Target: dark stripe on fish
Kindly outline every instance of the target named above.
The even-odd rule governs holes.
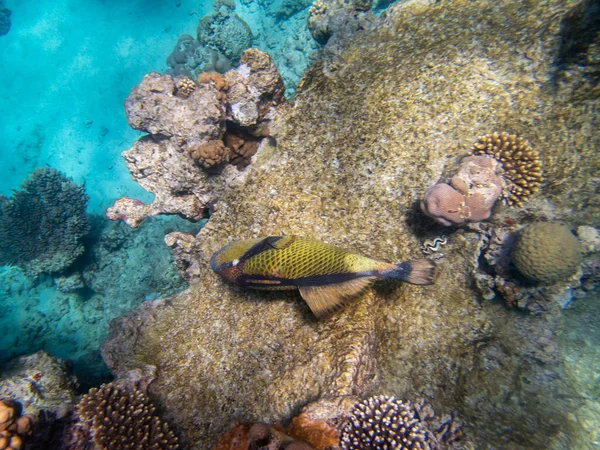
[[[272,249],[276,249],[275,243],[280,240],[285,236],[271,236],[264,239],[257,243],[248,250],[244,254],[240,259],[240,262],[246,261],[252,257],[261,253],[266,250]]]
[[[288,286],[292,287],[315,286],[320,286],[344,282],[359,278],[377,276],[378,271],[355,272],[308,276],[295,279],[257,275],[243,275],[236,281],[241,284],[252,286]]]

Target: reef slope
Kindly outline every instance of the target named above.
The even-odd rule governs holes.
[[[376,32],[357,34],[342,51],[331,52],[304,75],[294,102],[282,107],[272,132],[278,144],[275,150],[263,145],[249,169],[232,181],[217,202],[209,222],[196,237],[174,234],[167,238],[190,279],[190,288],[176,297],[141,305],[136,311],[115,321],[102,355],[116,375],[146,363],[159,369],[149,391],[192,449],[207,449],[236,420],[288,421],[304,405],[319,398],[384,393],[410,399],[423,396],[439,414],[455,413],[468,423],[464,430],[480,448],[548,448],[557,445],[568,432],[567,411],[577,406],[568,400],[569,386],[560,384],[560,369],[556,358],[555,318],[524,315],[479,298],[473,289],[472,273],[482,246],[480,233],[463,230],[454,233],[444,252],[439,281],[432,287],[381,284],[329,320],[317,322],[299,296],[247,291],[225,284],[208,266],[210,255],[232,239],[281,234],[307,235],[395,262],[418,256],[422,238],[446,231],[418,213],[415,206],[422,193],[467,154],[478,136],[497,130],[526,136],[544,159],[546,183],[524,212],[533,217],[551,209],[554,218],[568,218],[570,224],[598,226],[597,175],[600,165],[598,122],[598,85],[590,81],[595,69],[560,59],[561,48],[576,37],[567,31],[585,16],[586,2],[479,2],[457,0],[449,2],[408,1],[393,7],[383,16]],[[598,43],[584,47],[597,52]]]

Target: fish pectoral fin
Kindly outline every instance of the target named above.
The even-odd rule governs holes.
[[[318,318],[322,318],[341,307],[344,303],[353,299],[360,295],[370,285],[374,282],[375,277],[362,277],[347,281],[325,285],[317,286],[303,286],[299,287],[300,294],[306,302],[313,313]]]

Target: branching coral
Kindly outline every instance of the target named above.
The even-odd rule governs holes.
[[[71,430],[69,450],[78,450],[89,449],[91,443],[96,446],[91,448],[99,450],[117,449],[146,450],[175,450],[179,448],[178,439],[171,430],[168,424],[160,419],[155,413],[155,408],[150,402],[145,393],[138,389],[134,390],[127,389],[114,382],[102,385],[99,389],[93,388],[86,394],[75,408],[77,419]]]
[[[77,184],[60,172],[52,168],[36,169],[22,185],[22,189],[15,192],[12,198],[0,196],[0,264],[11,264],[19,266],[32,275],[43,273],[58,273],[63,271],[83,253],[84,249],[81,238],[89,232],[90,227],[86,209],[88,199],[83,186]]]
[[[398,448],[417,449],[430,449],[428,432],[417,416],[416,411],[410,402],[404,402],[395,398],[396,397],[380,396],[372,397],[356,404],[350,412],[349,420],[342,430],[340,443],[343,450],[380,449]]]
[[[477,155],[487,155],[501,163],[504,171],[503,176],[506,183],[506,188],[503,196],[507,204],[521,206],[523,202],[529,199],[538,189],[543,178],[542,173],[542,164],[537,151],[533,150],[528,141],[521,137],[503,132],[499,133],[495,132],[489,135],[481,136],[473,148],[473,153]]]

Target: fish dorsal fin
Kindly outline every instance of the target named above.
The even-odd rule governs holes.
[[[317,318],[322,318],[339,308],[346,302],[355,298],[361,294],[368,286],[374,282],[375,277],[362,277],[342,282],[317,286],[301,286],[299,289],[301,295]]]

